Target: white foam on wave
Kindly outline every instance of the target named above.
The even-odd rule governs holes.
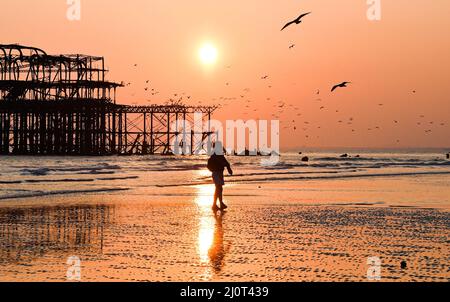
[[[51,166],[35,168],[29,168],[17,167],[22,168],[20,171],[22,175],[45,176],[51,174],[57,174],[62,172],[72,174],[113,174],[115,170],[120,170],[122,166],[116,165],[111,165],[107,163],[98,163],[91,166]]]

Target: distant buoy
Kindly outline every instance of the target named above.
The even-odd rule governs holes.
[[[304,162],[308,162],[309,160],[310,159],[306,156],[301,159],[303,163]]]
[[[406,261],[402,261],[401,264],[401,269],[406,269],[407,267],[407,265]]]

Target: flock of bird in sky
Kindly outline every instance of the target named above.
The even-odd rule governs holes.
[[[251,89],[246,87],[238,97],[225,97],[213,98],[212,101],[221,105],[222,107],[230,104],[231,101],[245,101],[245,106],[244,115],[248,115],[251,107],[252,100],[248,99],[244,100]],[[297,117],[300,118],[302,114],[299,107],[292,104],[288,104],[283,101],[280,101],[274,104],[275,113],[270,114],[272,118],[280,119],[281,115],[288,109],[287,111],[290,112],[294,111]],[[181,105],[191,101],[191,96],[184,92],[179,94],[175,92],[164,105]],[[304,137],[307,139],[311,138],[307,131],[312,128],[312,123],[308,121],[303,121],[303,125],[300,128],[298,121],[294,119],[292,121],[292,125],[285,125],[282,129],[288,129],[290,128],[295,131],[299,130],[303,130],[305,133]],[[306,12],[308,13],[303,13],[293,20],[286,23],[281,29],[281,32],[295,25],[298,25],[302,23],[304,18],[313,12]],[[331,93],[334,93],[338,89],[346,88],[352,83],[348,81],[344,81],[331,86]],[[144,90],[152,96],[158,95],[159,91],[149,87],[150,80],[146,80]],[[425,121],[425,115],[420,115],[421,121],[417,122],[417,126],[432,126],[439,123]],[[345,119],[341,119],[336,122],[339,124],[346,124],[352,126],[355,119],[352,117]],[[381,130],[381,126],[374,126],[367,129],[367,131]],[[269,75],[263,75],[260,79],[264,81],[270,79]],[[422,130],[427,134],[431,133],[433,129],[427,128]],[[326,110],[326,106],[320,105],[319,110]],[[288,49],[293,49],[296,44],[290,44]],[[394,120],[393,124],[399,124],[399,120]],[[357,131],[352,127],[351,130],[352,134]],[[226,68],[231,69],[233,65],[227,65]],[[152,99],[147,99],[147,103],[152,103]],[[230,87],[230,82],[226,82],[225,85]],[[258,112],[258,109],[253,109],[254,114]],[[317,90],[316,95],[319,96],[321,92]],[[272,101],[272,99],[268,97],[265,101]],[[315,101],[322,101],[322,99],[318,97]],[[198,105],[202,105],[203,101],[198,101]],[[134,64],[134,68],[138,68],[138,64]],[[379,108],[385,105],[383,104],[378,104]],[[124,86],[130,86],[132,83],[128,83]],[[412,93],[416,94],[416,91],[412,89]],[[267,88],[272,88],[272,85],[268,85]],[[440,126],[445,126],[445,123],[441,123]],[[334,111],[339,114],[339,109]],[[321,129],[321,126],[317,126],[317,129]],[[399,138],[395,142],[400,143]],[[134,103],[131,105],[138,105],[138,103]]]

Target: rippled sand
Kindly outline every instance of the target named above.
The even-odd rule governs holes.
[[[26,201],[5,203],[0,208],[0,280],[17,281],[66,280],[67,260],[71,255],[81,258],[81,281],[367,281],[368,257],[379,257],[381,261],[381,281],[450,281],[449,252],[450,213],[445,209],[398,207],[374,204],[315,204],[289,198],[289,193],[279,196],[276,191],[260,191],[261,196],[252,191],[229,188],[226,199],[230,206],[226,214],[215,214],[210,210],[211,186],[203,185],[165,196],[157,194],[146,197],[124,193],[120,195],[87,195],[80,197],[49,197]],[[407,262],[407,269],[400,268],[401,260]]]

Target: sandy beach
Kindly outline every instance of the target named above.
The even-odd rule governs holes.
[[[81,281],[367,281],[368,257],[378,257],[381,262],[381,281],[450,281],[449,258],[449,236],[450,224],[448,175],[397,176],[324,179],[241,182],[230,180],[225,189],[225,201],[230,207],[223,215],[213,213],[210,208],[214,186],[205,182],[203,169],[199,169],[198,184],[175,186],[133,186],[132,183],[143,184],[142,177],[150,173],[132,171],[139,177],[121,181],[123,190],[72,194],[59,194],[26,198],[2,199],[0,207],[0,281],[66,281],[67,259],[74,256],[81,260]],[[399,264],[405,260],[408,266],[402,269]],[[74,183],[64,183],[74,188]]]

